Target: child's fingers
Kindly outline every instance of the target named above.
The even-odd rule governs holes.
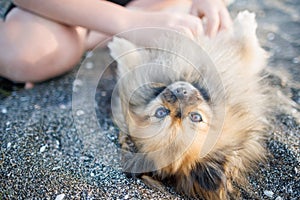
[[[203,24],[200,18],[194,16],[190,16],[192,17],[191,22],[192,20],[192,24],[190,25],[190,29],[192,33],[194,36],[198,36],[202,34],[203,34],[204,30],[203,32]]]
[[[220,30],[227,29],[232,26],[232,21],[229,13],[227,9],[223,9],[219,12],[220,24]]]
[[[191,15],[183,15],[181,16],[180,17],[181,21],[179,23],[173,24],[175,25],[173,28],[182,33],[186,35],[191,38],[194,38],[202,34],[203,34],[203,25],[201,19],[195,16]]]
[[[207,10],[206,15],[205,15],[207,20],[206,31],[205,29],[206,34],[210,37],[212,37],[216,35],[219,29],[220,22],[220,18],[217,10],[211,9],[212,10]]]

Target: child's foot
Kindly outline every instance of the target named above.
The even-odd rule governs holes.
[[[26,82],[24,88],[27,89],[32,89],[34,87],[34,83],[30,82]]]

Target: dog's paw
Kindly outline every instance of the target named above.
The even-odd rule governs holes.
[[[166,192],[165,188],[162,183],[158,181],[147,175],[142,175],[141,178],[146,185],[150,188],[154,188],[162,192]]]
[[[239,12],[236,18],[236,22],[241,24],[243,26],[247,27],[251,27],[255,29],[257,28],[257,24],[255,19],[256,15],[256,14],[247,10],[244,11],[240,12]]]
[[[238,14],[234,22],[234,26],[236,34],[237,33],[239,33],[240,36],[247,36],[256,37],[257,22],[256,21],[255,17],[255,13],[250,12],[247,10],[246,10],[239,13]]]

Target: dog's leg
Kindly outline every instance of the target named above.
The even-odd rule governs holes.
[[[254,74],[260,72],[265,65],[267,56],[266,52],[262,49],[260,45],[256,34],[257,24],[255,18],[255,14],[248,11],[240,12],[234,21],[234,32],[233,39],[240,47],[240,54],[243,67],[246,69],[247,73]]]
[[[143,174],[145,175],[141,175],[141,177],[140,177],[147,186],[151,188],[154,188],[162,192],[166,192],[165,191],[163,184],[158,181],[154,179],[150,176]],[[132,152],[133,151],[131,146],[129,145],[131,141],[127,134],[120,132],[119,135],[119,142],[123,151],[123,154],[131,154]],[[126,173],[128,176],[132,176],[135,177],[135,175],[134,174]],[[128,157],[128,155],[123,155],[123,159],[129,158]],[[126,160],[123,160],[123,162],[126,162]]]
[[[162,183],[158,181],[147,175],[142,175],[141,178],[146,185],[151,188],[154,188],[162,192],[165,192],[165,188]]]
[[[122,150],[127,151],[131,151],[132,149],[129,144],[130,143],[130,139],[127,134],[123,133],[124,132],[119,132],[119,138],[118,136],[119,143],[121,146]]]

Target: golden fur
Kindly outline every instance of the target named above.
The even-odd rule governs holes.
[[[117,60],[119,80],[118,85],[118,96],[114,98],[113,109],[114,119],[123,134],[127,134],[133,142],[137,152],[143,155],[142,161],[135,160],[134,156],[129,159],[126,170],[133,173],[145,174],[156,180],[171,180],[179,192],[189,195],[206,199],[224,199],[235,198],[234,184],[244,185],[246,173],[252,170],[258,162],[262,161],[264,157],[264,132],[266,127],[265,110],[266,100],[260,74],[265,65],[266,55],[257,41],[255,15],[246,11],[238,14],[234,22],[233,28],[219,33],[215,38],[211,39],[204,36],[200,36],[194,40],[205,50],[212,62],[205,58],[204,52],[193,52],[187,41],[179,36],[158,37],[156,41],[165,51],[139,47],[124,39],[116,38],[109,44],[112,57]],[[186,55],[198,62],[196,67],[181,55]]]

